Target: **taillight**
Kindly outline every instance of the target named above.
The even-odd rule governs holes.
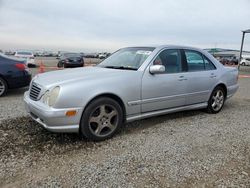
[[[15,66],[16,68],[22,71],[25,71],[23,70],[27,69],[26,65],[21,63],[16,63]]]

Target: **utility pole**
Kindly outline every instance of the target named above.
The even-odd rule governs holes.
[[[240,69],[240,63],[242,59],[243,46],[244,44],[245,33],[250,33],[250,29],[247,30],[243,31],[242,32],[242,39],[241,43],[240,54],[238,66],[238,69]]]

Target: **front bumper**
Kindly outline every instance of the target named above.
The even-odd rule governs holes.
[[[28,113],[32,118],[34,120],[40,124],[46,129],[52,132],[67,133],[78,133],[79,131],[79,126],[83,108],[78,108],[80,107],[74,108],[69,108],[57,109],[50,107],[46,106],[46,105],[39,101],[34,101],[29,98],[29,93],[27,90],[24,95],[25,108]],[[74,116],[70,117],[66,116],[66,112],[70,110],[76,110],[77,114]]]

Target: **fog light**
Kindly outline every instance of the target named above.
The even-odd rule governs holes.
[[[67,111],[66,114],[66,116],[75,116],[77,112],[76,110],[70,110],[72,111]]]

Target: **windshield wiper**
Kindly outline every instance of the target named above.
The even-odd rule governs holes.
[[[137,68],[124,66],[104,66],[104,68],[108,68],[117,69],[132,70],[137,70]]]

